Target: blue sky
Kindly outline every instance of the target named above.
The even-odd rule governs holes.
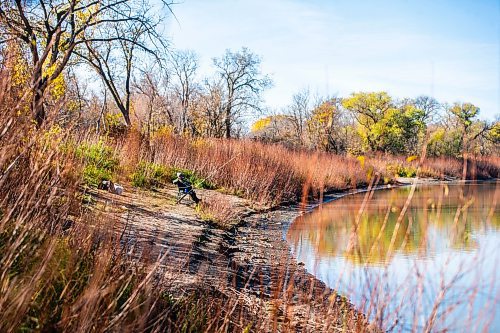
[[[307,87],[313,94],[346,96],[352,92],[385,90],[395,97],[413,97],[424,94],[433,96],[442,102],[472,102],[480,107],[482,117],[491,119],[500,114],[500,0],[463,1],[459,0],[366,0],[362,1],[236,0],[185,0],[173,8],[178,21],[169,20],[167,31],[174,48],[191,49],[198,53],[201,61],[200,77],[213,74],[212,58],[222,55],[225,49],[235,50],[245,46],[261,56],[263,72],[271,74],[275,86],[265,93],[266,104],[275,109],[290,103],[292,94]]]

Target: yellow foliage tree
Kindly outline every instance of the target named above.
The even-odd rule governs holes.
[[[256,132],[266,129],[271,123],[271,116],[267,116],[269,117],[262,118],[256,121],[251,127],[251,131],[255,133]]]

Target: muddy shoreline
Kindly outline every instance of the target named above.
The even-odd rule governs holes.
[[[369,326],[363,315],[357,311],[347,298],[337,294],[305,269],[292,255],[288,244],[283,237],[283,232],[303,210],[297,204],[278,207],[258,207],[251,201],[215,191],[199,190],[199,196],[207,199],[227,201],[239,218],[230,226],[224,227],[202,219],[191,201],[176,205],[176,188],[168,187],[152,191],[147,191],[126,187],[123,195],[119,196],[103,191],[91,193],[98,202],[94,207],[106,218],[113,221],[121,240],[119,245],[135,256],[150,262],[162,258],[157,274],[160,287],[174,297],[181,297],[195,293],[236,303],[230,307],[237,313],[242,314],[253,323],[251,331],[260,332],[272,331],[321,332],[343,329],[350,332],[378,331]],[[234,322],[234,330],[246,329]]]

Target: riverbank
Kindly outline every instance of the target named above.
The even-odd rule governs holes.
[[[208,298],[224,299],[230,305],[227,316],[237,315],[240,321],[231,319],[232,329],[244,329],[248,327],[255,331],[327,331],[331,328],[346,329],[350,331],[376,331],[346,298],[332,290],[305,269],[303,264],[297,261],[284,237],[287,229],[296,217],[315,208],[320,202],[315,200],[307,204],[291,204],[273,207],[259,206],[250,200],[212,190],[197,190],[200,197],[209,202],[223,203],[224,208],[231,211],[234,218],[231,223],[223,225],[207,219],[207,214],[195,209],[194,203],[188,200],[180,204],[175,204],[176,188],[168,186],[154,191],[126,188],[124,196],[117,196],[107,192],[97,191],[92,193],[105,208],[105,213],[111,218],[118,216],[120,222],[115,225],[117,231],[124,233],[126,246],[140,253],[148,253],[148,257],[159,258],[167,252],[168,264],[162,263],[160,267],[162,286],[174,298],[181,298],[194,292],[203,294]],[[326,193],[323,198],[324,203],[350,195],[368,191],[367,187]],[[373,187],[374,190],[388,189],[407,184],[390,184]],[[425,183],[441,183],[426,179]]]
[[[345,297],[328,288],[325,284],[306,271],[291,254],[289,246],[283,238],[283,230],[304,210],[298,205],[270,208],[257,206],[248,200],[210,190],[199,190],[199,196],[208,201],[225,201],[238,218],[230,225],[222,227],[202,218],[203,214],[195,210],[193,203],[175,205],[176,188],[167,187],[156,191],[142,191],[127,187],[124,196],[118,196],[102,191],[93,192],[108,218],[119,217],[116,230],[122,232],[125,225],[125,244],[139,253],[147,252],[150,257],[161,257],[162,253],[168,253],[168,263],[160,266],[163,287],[175,298],[195,292],[226,299],[232,311],[225,315],[239,318],[239,322],[233,318],[231,324],[233,329],[243,329],[247,327],[253,331],[329,331],[338,329],[355,332],[367,332],[376,331]]]

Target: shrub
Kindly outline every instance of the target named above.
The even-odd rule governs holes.
[[[164,182],[170,180],[169,169],[159,164],[142,161],[138,164],[136,169],[131,178],[133,186],[137,187],[146,188],[153,188],[158,186]]]
[[[77,156],[83,160],[84,165],[83,174],[83,179],[86,186],[93,187],[97,187],[102,180],[111,180],[113,177],[113,173],[117,168],[119,163],[114,154],[113,150],[102,141],[101,140],[96,143],[91,144],[85,143],[79,146],[76,151]]]
[[[417,173],[417,169],[415,167],[411,166],[406,166],[399,164],[388,164],[387,167],[387,171],[390,173],[400,177],[412,178],[416,177]]]

